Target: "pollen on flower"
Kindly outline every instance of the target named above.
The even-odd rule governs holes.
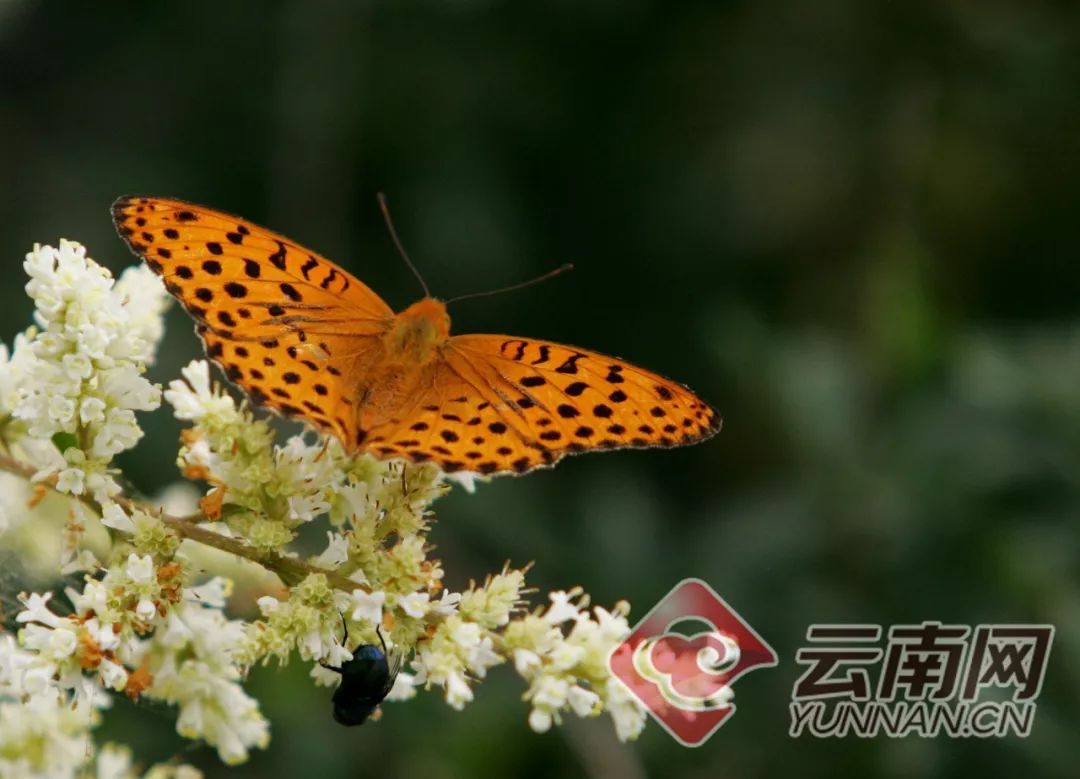
[[[147,665],[143,664],[133,671],[128,674],[127,682],[123,692],[132,700],[136,700],[153,684],[153,677]]]
[[[78,658],[80,666],[85,670],[92,670],[97,668],[101,663],[104,655],[102,649],[89,630],[83,629],[79,634],[78,639],[79,645]]]
[[[37,507],[45,497],[47,493],[47,489],[45,485],[41,483],[33,484],[33,490],[31,496],[27,501],[27,508],[32,509]]]
[[[225,494],[225,490],[221,488],[217,488],[200,499],[199,504],[200,510],[207,519],[213,521],[220,520],[222,515],[222,510]]]

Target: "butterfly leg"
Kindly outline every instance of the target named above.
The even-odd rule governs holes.
[[[322,457],[326,454],[330,443],[330,437],[324,436],[324,441],[323,445],[317,455],[315,456],[314,461],[316,462],[320,461]]]

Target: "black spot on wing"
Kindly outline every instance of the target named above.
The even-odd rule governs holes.
[[[575,353],[566,359],[560,366],[556,368],[556,372],[567,374],[578,374],[577,361],[586,356],[580,353]]]
[[[284,244],[281,240],[276,241],[278,248],[278,250],[269,256],[269,259],[272,264],[280,270],[286,270],[286,249]]]

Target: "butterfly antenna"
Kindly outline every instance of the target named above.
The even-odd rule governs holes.
[[[455,297],[445,301],[447,304],[467,299],[495,295],[528,287],[542,282],[574,269],[573,263],[566,263],[561,266],[545,274],[527,281],[505,287],[483,292],[471,293]]]
[[[419,281],[426,297],[431,297],[430,292],[423,278],[405,250],[399,238],[393,223],[385,195],[381,192],[377,194],[378,202],[390,235],[399,253],[407,265]]]

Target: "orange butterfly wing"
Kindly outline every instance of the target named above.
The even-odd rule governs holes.
[[[338,436],[349,449],[354,448],[357,436],[353,391],[370,355],[380,349],[378,341],[395,314],[374,292],[340,267],[286,238],[240,218],[175,199],[131,196],[118,199],[112,208],[115,226],[131,250],[147,262],[194,319],[208,356],[220,365],[228,378],[245,390],[255,405],[266,405],[289,417],[305,418],[321,430]]]
[[[394,424],[372,429],[367,446],[381,456],[436,461],[444,471],[468,470],[487,474],[504,472],[523,473],[537,467],[551,465],[567,454],[606,449],[682,446],[705,440],[719,431],[722,422],[718,413],[684,386],[619,359],[550,342],[499,335],[466,335],[451,337],[426,389],[417,395]]]
[[[252,400],[338,437],[349,452],[362,448],[382,457],[403,457],[415,462],[434,461],[446,472],[517,473],[552,464],[567,454],[601,449],[681,446],[707,439],[720,430],[720,416],[684,386],[613,357],[550,342],[497,335],[465,335],[442,339],[431,362],[411,364],[386,353],[383,338],[399,319],[375,293],[337,265],[279,235],[240,218],[178,200],[152,197],[123,197],[112,206],[116,227],[133,252],[144,259],[193,317],[208,354]],[[417,387],[396,408],[369,401],[394,397],[393,384],[401,371],[412,372]],[[433,317],[444,310],[437,303],[418,316]]]

